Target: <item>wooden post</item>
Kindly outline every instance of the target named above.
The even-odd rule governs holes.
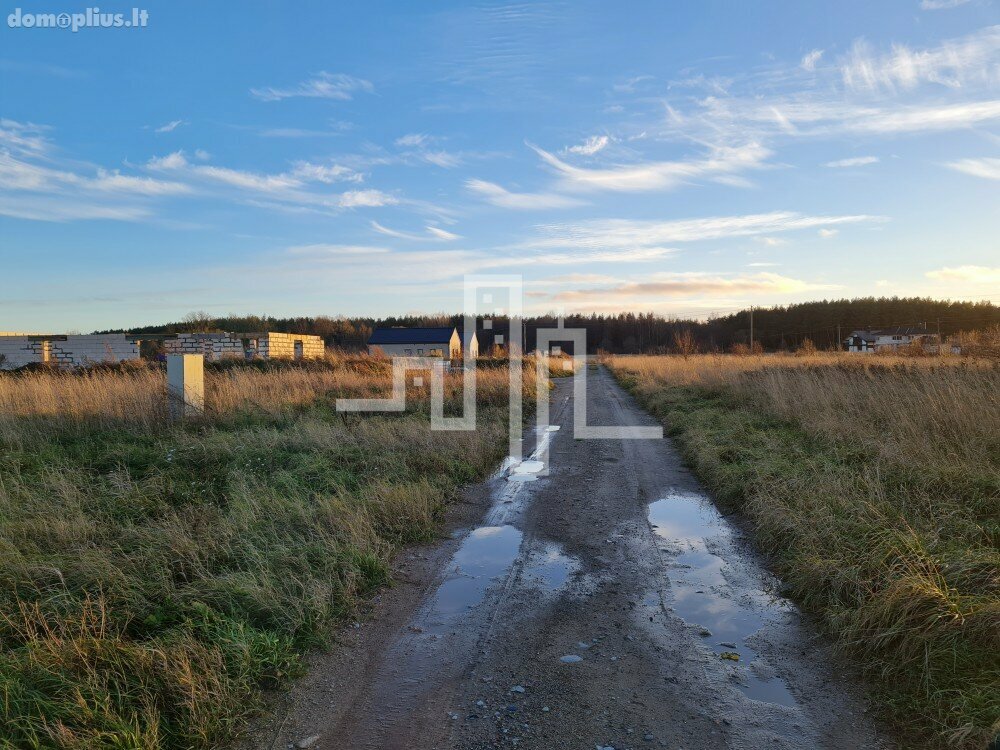
[[[192,354],[167,355],[167,392],[169,416],[173,420],[179,420],[188,417],[200,416],[204,411],[204,356]]]

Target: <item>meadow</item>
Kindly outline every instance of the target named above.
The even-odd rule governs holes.
[[[177,425],[167,421],[164,370],[151,366],[97,369],[82,373],[36,372],[0,375],[0,723],[1,748],[208,748],[230,743],[259,704],[260,689],[277,686],[301,671],[300,654],[325,642],[372,590],[390,583],[390,559],[399,545],[433,539],[443,510],[462,485],[483,478],[496,467],[506,449],[508,370],[481,370],[478,377],[479,421],[474,432],[431,432],[428,385],[408,388],[408,412],[388,414],[338,414],[335,398],[388,396],[391,368],[386,360],[332,357],[322,362],[206,368],[206,416]],[[446,413],[461,413],[461,375],[446,379]],[[524,367],[525,394],[534,394],[534,367]]]
[[[867,675],[880,712],[917,746],[982,748],[1000,732],[1000,365],[993,361],[953,357],[893,357],[814,353],[807,356],[773,355],[614,356],[606,359],[618,379],[666,426],[688,461],[726,509],[742,512],[752,526],[755,543],[765,552],[793,598],[814,614]]]

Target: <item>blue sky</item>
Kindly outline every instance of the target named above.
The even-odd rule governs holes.
[[[745,307],[833,297],[898,294],[1000,301],[1000,10],[997,0],[886,0],[878,2],[374,3],[295,2],[192,3],[149,3],[145,28],[9,28],[13,3],[4,4],[0,39],[0,330],[86,330],[175,320],[191,310],[285,316],[459,311],[464,273],[523,273],[529,311],[640,311],[701,316]],[[86,6],[23,3],[22,12],[81,12]],[[131,5],[101,4],[101,11],[131,13]]]

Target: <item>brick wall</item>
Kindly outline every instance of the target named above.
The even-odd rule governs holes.
[[[301,342],[301,358],[306,359],[322,358],[325,354],[325,344],[320,336],[270,332],[259,340],[259,355],[266,358],[286,358],[291,359],[296,357],[296,342]]]

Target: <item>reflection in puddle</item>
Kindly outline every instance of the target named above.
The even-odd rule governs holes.
[[[535,584],[550,591],[557,590],[563,588],[571,576],[579,570],[579,564],[577,560],[565,554],[557,545],[550,544],[541,552],[530,555],[525,564],[522,577],[526,583]]]
[[[437,590],[426,612],[426,629],[434,631],[446,629],[465,612],[482,601],[491,582],[509,570],[517,556],[523,534],[513,526],[481,526],[469,533],[452,559],[449,577]]]
[[[705,639],[715,654],[733,650],[746,662],[752,663],[758,654],[745,643],[745,639],[757,632],[782,609],[780,605],[768,603],[767,597],[757,588],[732,586],[726,576],[727,562],[709,549],[708,539],[716,549],[732,541],[732,532],[707,498],[695,493],[675,493],[649,505],[649,520],[656,534],[667,542],[676,553],[674,565],[670,567],[671,603],[674,613],[690,624],[712,631]],[[751,669],[739,666],[740,691],[751,700],[794,706],[795,702],[783,680],[777,677],[762,679]]]

